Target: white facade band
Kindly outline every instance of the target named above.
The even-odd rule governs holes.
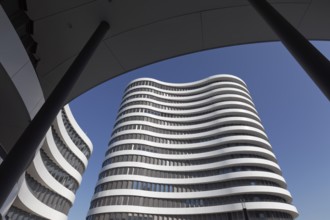
[[[296,208],[291,204],[292,200],[278,164],[245,83],[239,78],[229,75],[217,75],[197,82],[179,84],[167,83],[148,78],[143,78],[132,81],[126,89],[99,177],[88,215],[86,220],[134,220],[138,219],[149,220],[237,220],[244,219],[243,207],[246,207],[250,219],[289,220],[299,216]]]

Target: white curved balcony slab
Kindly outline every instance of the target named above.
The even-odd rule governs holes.
[[[53,219],[60,220],[67,220],[67,216],[64,214],[60,212],[55,210],[38,200],[30,191],[27,184],[25,178],[20,189],[18,196],[19,199],[24,205],[25,210],[32,213],[35,213],[40,216],[47,219],[51,216]]]
[[[82,177],[80,173],[66,160],[60,152],[54,140],[51,129],[47,132],[46,137],[46,144],[44,149],[47,153],[48,152],[49,157],[60,167],[68,173],[80,184],[82,179]]]
[[[122,104],[125,103],[126,99],[133,95],[142,94],[147,94],[164,99],[168,99],[167,100],[179,102],[180,105],[180,101],[188,102],[192,102],[197,101],[205,97],[209,97],[209,96],[218,94],[229,93],[233,92],[235,94],[240,94],[245,96],[250,99],[252,99],[250,95],[247,91],[245,87],[243,87],[239,84],[231,82],[219,82],[208,86],[204,91],[198,94],[193,94],[189,95],[189,93],[188,93],[183,96],[177,96],[178,94],[172,91],[168,91],[164,92],[159,90],[159,88],[151,86],[140,86],[140,89],[146,89],[144,88],[155,90],[160,93],[162,93],[166,94],[165,96],[158,94],[154,92],[139,90],[139,88],[133,88],[137,91],[132,91],[133,89],[129,90],[125,93]]]
[[[123,108],[117,113],[120,114],[127,110],[138,108],[147,108],[147,109],[162,113],[174,114],[181,115],[202,114],[214,110],[221,108],[226,108],[237,107],[248,110],[254,113],[258,113],[257,112],[253,105],[248,104],[243,101],[245,100],[239,99],[232,101],[228,101],[228,99],[226,99],[218,103],[214,103],[210,104],[210,105],[195,109],[179,110],[172,110],[168,108],[164,109],[142,104],[132,106],[128,106],[124,108]]]
[[[33,161],[32,166],[29,167],[28,172],[32,177],[42,185],[46,187],[60,195],[68,200],[72,203],[74,202],[75,198],[75,194],[60,183],[49,173],[43,162],[39,151],[37,153]]]
[[[187,110],[200,109],[212,103],[218,102],[222,102],[227,100],[236,101],[241,101],[247,104],[254,106],[254,105],[250,98],[247,98],[247,97],[240,94],[221,94],[217,95],[212,95],[211,97],[205,98],[201,101],[188,103],[189,102],[181,103],[173,103],[165,102],[150,98],[146,98],[142,97],[129,99],[125,103],[121,105],[120,109],[124,108],[122,107],[136,101],[144,101],[149,102],[167,107],[187,109]],[[177,111],[182,111],[181,109]]]
[[[129,180],[134,181],[141,181],[160,184],[164,184],[189,185],[211,183],[221,182],[234,180],[245,179],[262,179],[272,181],[278,184],[284,188],[286,188],[286,183],[284,179],[281,175],[274,173],[262,171],[242,171],[240,172],[235,172],[217,175],[203,177],[187,178],[161,178],[144,176],[136,175],[118,175],[110,176],[100,179],[97,183],[97,185],[108,182],[115,181]]]
[[[188,117],[177,118],[173,117],[165,117],[148,113],[139,112],[129,113],[122,115],[121,115],[116,119],[116,123],[120,120],[126,117],[133,116],[146,116],[164,121],[183,122],[187,121],[188,122],[194,122],[197,124],[205,123],[203,122],[204,121],[200,122],[202,120],[206,120],[210,118],[214,118],[216,116],[220,117],[231,116],[235,115],[236,116],[240,116],[249,118],[254,119],[258,121],[260,121],[260,119],[257,114],[248,110],[240,108],[239,104],[235,103],[238,105],[232,105],[227,108],[219,109],[212,112],[201,115]]]
[[[266,157],[266,158],[275,162],[276,162],[276,158],[274,154],[270,150],[262,148],[250,146],[236,146],[234,147],[229,147],[222,149],[201,153],[191,154],[164,154],[154,153],[146,151],[136,150],[125,150],[114,152],[110,154],[108,154],[105,158],[105,160],[116,156],[127,155],[140,155],[155,158],[161,159],[178,160],[192,160],[210,158],[218,156],[223,156],[227,155],[240,153],[244,154],[245,153],[254,154]]]
[[[281,174],[281,171],[277,163],[268,160],[256,158],[242,158],[238,159],[233,159],[217,162],[206,164],[199,165],[183,166],[166,166],[149,164],[138,162],[119,162],[107,165],[101,168],[101,172],[112,168],[123,167],[140,167],[142,168],[162,171],[174,171],[179,172],[208,170],[218,168],[224,168],[234,166],[257,166],[266,168],[270,169],[279,174]]]
[[[189,125],[179,125],[175,126],[171,125],[167,125],[159,124],[147,121],[141,121],[135,120],[123,122],[117,125],[114,129],[114,131],[124,126],[129,125],[146,125],[165,129],[173,131],[196,130],[209,128],[222,125],[235,124],[240,124],[254,127],[264,131],[262,124],[258,121],[254,119],[248,118],[250,117],[234,116],[226,116],[224,117],[219,118],[212,120],[212,121]]]
[[[159,215],[165,215],[169,216],[178,215],[187,215],[210,214],[242,211],[242,203],[235,203],[233,204],[215,206],[201,207],[179,208],[170,208],[154,207],[132,206],[105,206],[94,208],[89,210],[87,216],[103,213],[119,212],[134,213],[145,213]],[[297,217],[298,215],[297,209],[292,205],[284,203],[272,202],[246,202],[245,204],[247,209],[252,211],[253,210],[271,211],[275,210],[287,213],[293,216],[293,217]]]
[[[240,125],[230,125],[232,126],[227,126],[203,132],[191,134],[163,134],[161,133],[144,130],[137,130],[135,129],[122,131],[117,133],[112,136],[112,139],[125,134],[143,134],[147,135],[166,139],[183,140],[204,139],[202,138],[212,137],[216,135],[228,135],[238,133],[242,135],[246,134],[247,135],[256,136],[265,140],[268,141],[268,138],[264,131],[250,126]],[[161,128],[163,127],[158,127]]]
[[[267,186],[241,186],[237,187],[232,187],[224,189],[214,190],[195,192],[183,192],[179,193],[163,192],[155,192],[142,190],[126,189],[120,189],[106,190],[101,192],[95,193],[91,200],[93,200],[104,197],[113,196],[119,196],[123,195],[145,197],[149,198],[170,199],[195,199],[210,198],[227,196],[244,195],[254,194],[267,195],[271,195],[280,197],[284,199],[288,202],[291,202],[292,200],[291,194],[285,189],[277,187]]]
[[[130,139],[117,141],[109,145],[109,149],[115,146],[117,146],[123,144],[129,144],[133,143],[138,144],[143,144],[161,148],[174,149],[198,149],[202,148],[209,147],[226,144],[235,143],[248,143],[262,147],[267,149],[271,149],[271,146],[268,141],[264,140],[264,139],[252,136],[246,135],[234,135],[236,136],[232,136],[224,137],[208,141],[190,144],[176,144],[175,146],[168,144],[155,142],[144,140]]]
[[[84,141],[91,152],[93,151],[93,145],[91,141],[85,133],[80,127],[74,117],[69,106],[67,105],[65,106],[64,107],[64,111],[65,111],[68,118],[68,119],[76,132],[77,132],[81,139]]]
[[[130,82],[129,84],[140,81],[151,81],[156,83],[160,85],[168,86],[178,88],[196,87],[199,86],[201,87],[196,89],[191,89],[184,91],[174,91],[162,89],[159,89],[164,92],[169,92],[179,94],[184,94],[190,92],[195,92],[200,93],[198,92],[203,92],[208,85],[203,86],[203,84],[206,84],[219,81],[225,81],[234,82],[239,84],[243,87],[241,88],[246,88],[246,85],[244,81],[237,77],[232,75],[226,74],[221,74],[212,76],[209,77],[201,80],[188,83],[172,83],[164,82],[151,78],[142,78],[136,79]],[[137,88],[137,86],[129,89],[126,92],[133,88]]]
[[[75,144],[70,137],[65,127],[61,114],[58,114],[56,118],[56,122],[53,123],[53,126],[57,129],[57,133],[62,137],[62,139],[68,148],[72,151],[75,156],[77,156],[84,165],[85,169],[86,168],[88,163],[88,159],[86,157],[82,152]]]

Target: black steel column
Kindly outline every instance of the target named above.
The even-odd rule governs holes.
[[[242,198],[241,203],[243,210],[244,220],[249,220],[249,218],[246,206],[245,201],[245,199],[243,199]]]
[[[330,64],[328,59],[322,54],[300,33],[279,13],[265,0],[249,0],[250,3],[269,25],[278,36],[282,42],[309,75],[316,84],[321,90],[330,101]]]
[[[245,208],[243,208],[244,219],[247,220],[249,220],[248,213],[247,214],[247,209]]]
[[[65,103],[66,99],[81,73],[98,46],[102,41],[104,36],[110,27],[108,23],[104,21],[102,21],[89,40],[78,55],[68,70],[44,104],[32,121],[25,130],[3,162],[0,167],[0,207],[2,207],[7,197],[10,193],[14,185],[16,184],[20,177],[27,168],[34,157],[38,146],[44,137],[50,126]]]

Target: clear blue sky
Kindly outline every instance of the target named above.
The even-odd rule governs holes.
[[[81,220],[85,219],[101,166],[125,86],[133,79],[141,77],[150,77],[169,82],[187,82],[199,80],[215,74],[233,74],[243,79],[247,84],[282,170],[293,198],[293,202],[300,214],[297,220],[322,220],[329,219],[330,177],[330,134],[330,103],[309,78],[303,70],[280,43],[261,43],[259,44],[244,45],[211,50],[179,57],[150,65],[128,73],[104,83],[74,100],[71,104],[71,108],[77,121],[93,142],[94,150],[87,169],[83,177],[82,185],[78,191],[75,203],[69,214],[69,220]],[[330,54],[330,43],[324,42],[318,42],[314,44],[329,58]]]

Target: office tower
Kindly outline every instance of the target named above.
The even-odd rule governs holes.
[[[68,105],[61,110],[40,146],[40,150],[36,153],[35,157],[24,175],[20,179],[18,194],[12,205],[7,212],[6,219],[15,220],[43,220],[47,219],[56,220],[63,220],[67,219],[67,215],[75,199],[75,194],[82,180],[82,175],[85,170],[92,151],[92,143],[79,126],[75,120]]]
[[[179,84],[167,83],[148,78],[137,79],[130,83],[125,92],[95,190],[86,220],[211,220],[215,219],[228,220],[245,219],[243,209],[250,219],[293,219],[299,214],[291,203],[292,199],[290,194],[286,189],[286,184],[256,110],[245,84],[241,79],[230,75],[217,75],[197,82]]]

